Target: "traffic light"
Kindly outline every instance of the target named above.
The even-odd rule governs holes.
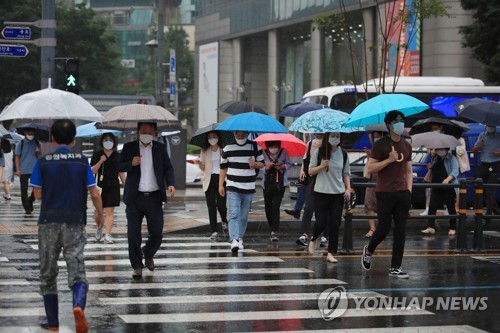
[[[79,60],[77,59],[69,59],[66,61],[65,68],[65,87],[66,91],[76,93],[74,94],[79,94]]]

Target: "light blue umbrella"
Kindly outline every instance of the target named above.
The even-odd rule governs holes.
[[[92,122],[92,123],[85,124],[77,127],[77,132],[76,137],[86,137],[88,138],[93,137],[100,136],[106,133],[112,133],[115,135],[121,134],[123,132],[118,130],[102,129],[97,129],[96,126],[96,122]]]
[[[430,107],[421,101],[411,96],[403,94],[381,94],[362,103],[353,110],[343,127],[349,127],[362,126],[381,123],[384,122],[385,115],[391,111],[396,110],[402,112],[405,117],[416,114],[428,109]]]
[[[307,112],[294,121],[289,128],[290,131],[297,131],[305,133],[320,133],[335,132],[348,133],[360,131],[364,131],[363,127],[342,128],[342,126],[348,118],[350,114],[329,108],[325,108],[320,110]]]
[[[234,115],[222,122],[215,130],[228,131],[244,131],[262,133],[288,133],[287,129],[278,121],[270,116],[255,112],[247,112],[235,115]]]

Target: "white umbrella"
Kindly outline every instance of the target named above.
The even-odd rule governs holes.
[[[52,88],[49,88],[25,94],[19,97],[0,114],[0,121],[8,120],[21,119],[77,119],[91,121],[100,121],[102,117],[100,113],[88,102],[80,96],[75,94]]]
[[[177,130],[182,128],[178,120],[174,115],[164,108],[156,105],[136,104],[129,104],[114,107],[105,113],[101,123],[96,125],[99,128],[122,130],[137,130],[137,122],[153,122],[157,124],[157,128],[161,130]]]

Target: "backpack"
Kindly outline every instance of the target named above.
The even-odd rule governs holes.
[[[270,168],[265,174],[264,182],[265,192],[271,194],[281,193],[284,189],[284,172],[281,171],[274,168]],[[275,161],[278,161],[280,156],[284,149],[280,149]],[[265,150],[269,160],[271,160],[268,150]]]

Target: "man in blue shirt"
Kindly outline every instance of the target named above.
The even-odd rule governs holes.
[[[73,153],[70,147],[76,134],[76,127],[70,120],[61,119],[55,121],[51,128],[52,142],[55,151],[42,157],[35,163],[30,183],[34,188],[34,195],[37,200],[42,200],[38,225],[40,272],[40,286],[44,301],[47,321],[41,324],[42,328],[54,331],[59,329],[57,284],[58,266],[57,261],[62,249],[67,267],[69,288],[73,290],[73,312],[75,319],[76,333],[88,332],[88,324],[84,314],[88,284],[86,278],[84,260],[84,248],[86,241],[85,227],[86,223],[87,199],[87,190],[89,191],[96,210],[95,218],[98,228],[102,228],[104,224],[102,201],[90,166],[86,157],[78,153]]]
[[[16,145],[15,154],[15,159],[16,173],[20,180],[20,185],[22,204],[27,214],[31,214],[33,210],[33,203],[35,199],[33,193],[28,197],[28,185],[34,165],[41,152],[39,143],[35,138],[35,129],[26,129],[24,133],[26,137]]]

